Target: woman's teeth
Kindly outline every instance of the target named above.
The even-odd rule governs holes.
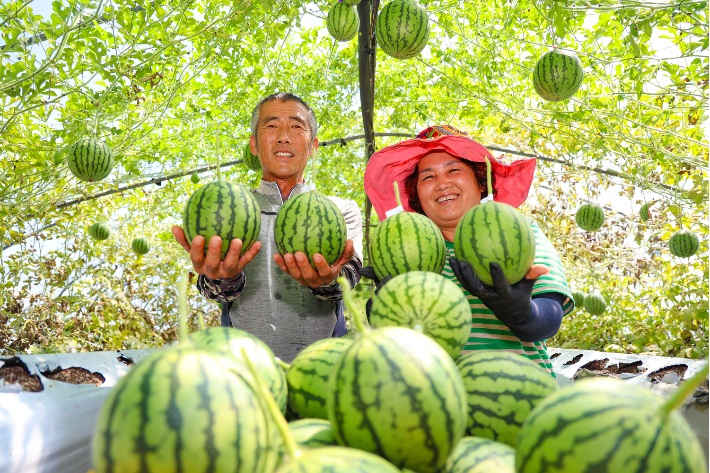
[[[443,202],[456,199],[459,196],[457,195],[447,195],[449,196],[445,196],[437,200],[437,203],[443,203]]]

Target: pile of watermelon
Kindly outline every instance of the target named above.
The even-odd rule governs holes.
[[[507,473],[591,471],[625,473],[658,471],[707,472],[702,446],[676,407],[707,376],[707,369],[680,388],[668,402],[641,388],[613,379],[591,379],[560,389],[552,376],[525,357],[504,351],[452,352],[446,328],[459,322],[442,311],[439,315],[427,314],[425,308],[460,303],[460,289],[437,282],[435,273],[417,272],[400,275],[386,283],[376,296],[387,321],[369,328],[354,305],[347,280],[339,278],[345,302],[355,317],[355,337],[320,340],[301,352],[289,366],[276,359],[269,348],[250,334],[233,328],[209,328],[186,336],[184,295],[181,304],[181,343],[159,351],[137,363],[112,391],[103,407],[94,438],[93,453],[96,472],[272,472],[455,473],[490,472]],[[439,286],[443,294],[413,296],[415,285],[434,293]]]

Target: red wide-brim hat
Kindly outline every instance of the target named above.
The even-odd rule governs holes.
[[[492,156],[484,146],[468,137],[468,133],[447,125],[430,127],[423,131],[414,139],[406,140],[383,149],[373,154],[368,163],[364,175],[364,188],[374,207],[381,222],[387,218],[387,212],[397,207],[393,183],[398,183],[400,197],[404,211],[411,211],[405,187],[405,180],[414,170],[421,158],[430,153],[440,151],[447,152],[453,156],[473,162],[484,163],[486,157],[490,160],[492,172],[495,176],[495,201],[505,203],[518,208],[527,198],[534,174],[536,162],[535,158],[526,158],[506,163]]]

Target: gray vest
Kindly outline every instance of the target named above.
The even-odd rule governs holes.
[[[310,344],[321,339],[331,337],[336,321],[336,312],[337,302],[318,299],[308,288],[302,285],[280,269],[273,259],[273,255],[278,253],[274,237],[274,224],[278,210],[283,206],[280,192],[276,183],[262,180],[258,189],[252,190],[261,210],[261,228],[258,240],[262,242],[262,247],[254,259],[244,267],[246,282],[244,290],[233,303],[229,313],[233,327],[244,330],[256,336],[268,345],[277,357],[289,363],[304,348]],[[289,196],[294,196],[301,192],[302,185],[298,183]],[[342,199],[332,199],[337,205],[338,201],[349,202]]]

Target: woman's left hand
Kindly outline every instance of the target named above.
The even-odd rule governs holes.
[[[507,324],[514,324],[522,322],[530,316],[532,311],[531,302],[531,297],[534,284],[540,276],[549,273],[549,269],[543,265],[533,265],[524,279],[512,285],[508,284],[502,269],[498,263],[490,263],[491,274],[493,281],[493,286],[489,286],[481,281],[467,262],[450,257],[450,266],[461,284],[468,292],[477,297],[490,309],[498,319]]]

